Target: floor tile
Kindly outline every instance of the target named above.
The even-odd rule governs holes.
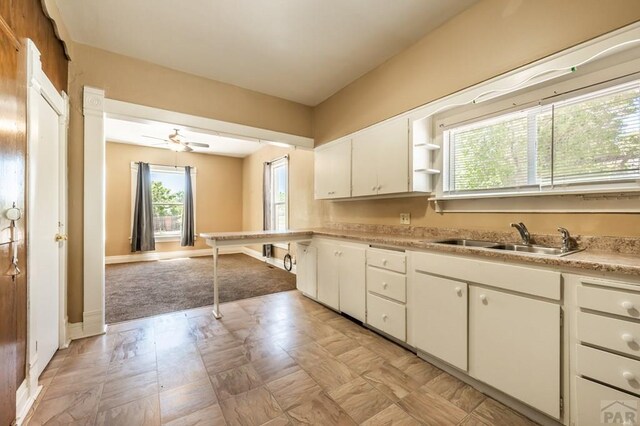
[[[373,417],[362,423],[362,426],[419,426],[422,424],[396,405],[394,403]]]
[[[485,398],[484,395],[472,387],[447,373],[444,372],[425,385],[425,387],[437,394],[448,400],[468,413],[475,409]]]
[[[294,425],[300,424],[313,425],[333,425],[337,426],[348,425],[357,425],[339,405],[325,394],[321,394],[297,406],[286,412]]]
[[[472,413],[467,416],[460,424],[459,422],[459,426],[492,426],[492,423],[489,423],[488,421],[477,415]]]
[[[376,341],[363,345],[367,347],[379,356],[388,360],[388,361],[392,361],[405,356],[412,355],[412,353],[407,350],[399,345],[394,343],[379,336],[376,336]]]
[[[121,360],[132,358],[146,353],[155,352],[155,341],[151,338],[147,338],[147,339],[130,341],[130,342],[125,341],[121,342],[114,347],[111,357],[111,362]]]
[[[310,376],[327,392],[347,383],[356,378],[358,376],[343,363],[333,358],[327,358],[318,364],[310,368],[306,369]]]
[[[361,423],[377,414],[392,404],[390,400],[362,378],[358,378],[332,391],[328,394],[357,423]]]
[[[334,356],[337,356],[351,350],[358,348],[360,345],[354,340],[349,338],[341,333],[336,332],[336,334],[326,337],[317,340],[317,344],[323,347],[330,353]]]
[[[379,367],[366,371],[362,376],[378,390],[394,401],[396,401],[408,395],[419,388],[420,384],[401,371],[386,362]]]
[[[68,356],[76,355],[99,352],[103,353],[112,351],[116,339],[110,335],[101,335],[99,336],[90,337],[72,341],[69,346],[68,351]]]
[[[191,344],[181,348],[175,348],[169,351],[166,351],[158,355],[158,379],[161,390],[166,390],[185,385],[200,380],[208,374],[204,364],[195,344]]]
[[[95,424],[100,426],[104,425],[115,426],[151,426],[160,425],[160,412],[157,394],[146,398],[127,403],[98,413]]]
[[[288,350],[303,345],[314,342],[310,336],[303,332],[299,331],[293,331],[277,334],[272,337],[274,342],[281,346],[283,349]]]
[[[211,382],[219,400],[227,399],[232,396],[237,395],[258,387],[263,384],[262,379],[251,364],[245,364],[245,365],[218,373],[211,376]]]
[[[267,339],[262,338],[262,339],[248,341],[243,344],[247,358],[251,361],[282,355],[287,353],[279,345],[267,338]]]
[[[287,415],[283,414],[263,424],[262,426],[286,426],[291,425],[291,423]]]
[[[239,395],[237,395],[220,402],[220,405],[226,421],[229,426],[256,426],[261,425],[281,415],[282,411],[277,402],[270,392],[264,387],[260,387]]]
[[[138,375],[107,381],[104,385],[100,403],[99,410],[102,411],[136,400],[152,395],[157,395],[158,391],[157,371],[150,371]]]
[[[340,361],[344,363],[351,369],[357,373],[362,374],[366,371],[379,367],[386,363],[386,360],[378,356],[369,349],[362,346],[356,348],[339,355],[337,357]]]
[[[214,351],[208,352],[206,354],[202,354],[202,359],[209,374],[213,374],[250,363],[245,354],[243,346],[239,346],[234,348],[218,352]]]
[[[440,375],[443,371],[413,354],[401,357],[394,360],[390,361],[391,365],[399,369],[420,384],[423,385]]]
[[[398,405],[413,417],[427,425],[436,425],[440,426],[449,425],[455,425],[462,421],[467,415],[465,411],[459,408],[452,403],[432,392],[428,391],[423,388],[410,394],[399,401]]]
[[[186,416],[178,418],[170,422],[162,423],[166,426],[198,426],[202,425],[219,426],[224,426],[226,423],[219,404],[215,404],[194,412]]]
[[[161,415],[163,423],[172,421],[191,414],[216,403],[217,399],[208,377],[198,381],[173,389],[164,391],[160,393],[160,399]]]
[[[322,393],[322,389],[303,369],[268,383],[267,387],[276,399],[282,409],[287,410],[301,403]]]
[[[156,371],[157,369],[156,354],[152,352],[132,358],[110,363],[107,372],[107,381],[120,379],[129,377],[152,371]]]
[[[324,360],[332,357],[332,355],[324,348],[316,343],[311,343],[287,350],[288,353],[302,368],[309,369],[316,366]]]
[[[286,353],[282,353],[282,354],[259,359],[252,361],[252,364],[264,382],[268,382],[279,378],[300,370],[299,365]]]
[[[68,393],[64,395],[42,401],[38,406],[29,424],[33,426],[48,424],[68,424],[85,420],[89,423],[96,415],[98,408],[99,400],[102,390],[102,385],[100,384],[78,392]]]
[[[535,425],[535,423],[493,399],[487,398],[472,413],[490,424],[498,426],[528,426]]]

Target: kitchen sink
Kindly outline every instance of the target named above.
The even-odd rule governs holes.
[[[581,251],[580,249],[573,250],[564,252],[560,248],[541,246],[535,245],[513,244],[500,244],[488,247],[492,249],[498,250],[527,253],[536,254],[550,255],[555,256],[564,256],[575,253]]]
[[[487,241],[474,240],[462,239],[448,239],[444,240],[434,241],[434,243],[452,245],[471,247],[475,247],[488,248],[498,245],[499,243]]]
[[[534,254],[554,256],[560,257],[569,255],[584,250],[582,249],[577,249],[565,252],[564,252],[559,248],[536,245],[516,244],[509,244],[487,241],[460,239],[447,239],[445,240],[433,241],[434,243],[468,247],[485,248],[489,249]]]

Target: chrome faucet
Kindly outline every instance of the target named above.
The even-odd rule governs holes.
[[[560,227],[558,229],[562,236],[562,244],[561,249],[563,253],[570,252],[573,248],[573,242],[571,236],[569,232],[566,228]]]
[[[526,245],[530,245],[531,243],[531,236],[528,230],[524,224],[525,223],[519,222],[521,223],[511,223],[510,226],[516,228],[518,231],[521,237],[522,241],[522,243]]]

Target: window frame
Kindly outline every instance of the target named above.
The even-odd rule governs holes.
[[[135,201],[137,185],[138,162],[131,162],[131,194],[130,215],[131,233],[133,229],[133,219],[135,207]],[[169,166],[150,164],[151,172],[170,173],[179,174],[184,176],[184,170],[185,166]],[[196,215],[197,211],[197,195],[196,184],[197,168],[191,167],[191,175],[193,198],[194,222],[196,230],[195,234],[197,240],[197,219]],[[176,232],[158,233],[154,233],[155,242],[171,242],[180,241],[181,237],[181,230]],[[183,205],[183,203],[154,203],[154,205]]]
[[[463,116],[448,122],[453,117],[447,117],[434,120],[437,136],[442,140],[442,174],[437,186],[436,193],[432,200],[456,200],[490,198],[532,197],[547,196],[605,194],[628,192],[640,192],[640,179],[633,178],[604,181],[546,184],[532,183],[515,187],[449,192],[452,168],[450,163],[451,145],[449,138],[449,130],[513,113],[547,107],[573,98],[577,98],[609,88],[640,81],[640,71],[622,76],[614,76],[596,81],[587,78],[588,83],[572,84],[571,80],[555,85],[545,85],[545,87],[535,87],[522,94],[515,93],[509,94],[496,101],[495,105],[468,107],[466,111],[452,116]],[[531,92],[552,93],[532,100]],[[563,89],[556,89],[557,85]]]
[[[276,205],[285,205],[285,229],[289,230],[289,205],[290,193],[289,170],[289,164],[288,157],[283,157],[271,162],[270,169],[270,197],[271,221],[270,228],[277,231]],[[277,168],[285,168],[286,174],[285,185],[286,183],[285,202],[276,202],[275,198],[276,194],[276,181],[275,177]],[[289,243],[275,243],[274,246],[285,250],[289,249]]]

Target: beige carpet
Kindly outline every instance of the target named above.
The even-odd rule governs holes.
[[[146,262],[106,265],[106,322],[112,323],[213,304],[212,272],[212,257],[193,258]],[[295,275],[243,254],[221,255],[219,259],[220,301],[225,302],[289,290],[296,289]]]

